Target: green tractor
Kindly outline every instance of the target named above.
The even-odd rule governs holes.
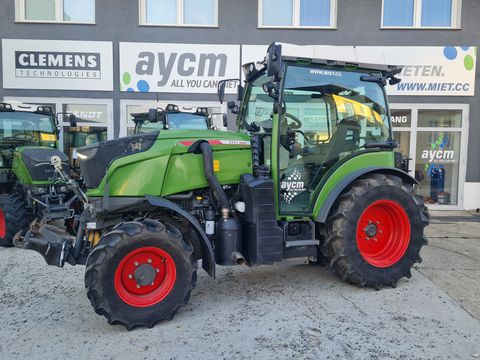
[[[61,159],[52,156],[51,161],[59,175],[66,180],[84,204],[76,236],[50,224],[33,224],[25,236],[14,239],[16,246],[35,250],[43,255],[48,264],[61,266],[65,264],[86,264],[85,283],[88,297],[95,311],[107,318],[110,324],[123,324],[129,329],[142,326],[150,327],[165,319],[172,319],[177,310],[187,303],[196,284],[198,260],[209,275],[215,276],[216,265],[228,266],[239,265],[253,266],[278,263],[290,259],[303,263],[327,260],[329,267],[345,281],[356,285],[377,288],[396,285],[401,278],[411,276],[411,267],[421,261],[420,250],[427,242],[423,231],[428,223],[428,214],[422,198],[415,194],[416,181],[405,171],[401,155],[395,152],[385,86],[397,83],[398,67],[290,57],[281,54],[281,45],[271,44],[265,62],[245,64],[245,88],[241,88],[242,101],[238,109],[238,132],[176,130],[151,132],[99,143],[78,150],[81,171],[87,190],[84,194],[65,173]],[[222,100],[226,83],[219,83],[219,96]]]
[[[60,127],[52,108],[48,106],[41,106],[18,103],[0,103],[0,246],[7,247],[13,245],[12,240],[16,233],[27,228],[29,222],[35,218],[58,219],[71,219],[73,215],[71,210],[64,209],[75,200],[70,196],[71,192],[65,180],[59,178],[50,162],[52,155],[60,158],[68,173],[68,157],[58,150],[58,135]],[[69,117],[73,122],[75,117]]]
[[[215,129],[214,118],[221,116],[223,126],[226,127],[227,123],[226,115],[218,113],[209,114],[208,108],[204,107],[200,107],[196,108],[195,112],[181,111],[178,105],[172,104],[168,104],[165,109],[160,108],[154,109],[149,109],[149,112],[132,114],[134,124],[135,122],[134,134],[144,133],[159,130],[184,130],[188,129],[193,130],[202,130]]]

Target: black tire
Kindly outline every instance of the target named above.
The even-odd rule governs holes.
[[[9,247],[13,246],[13,237],[21,230],[25,229],[28,224],[28,214],[25,201],[22,195],[16,191],[9,194],[0,194],[0,247]]]
[[[166,319],[171,320],[180,307],[187,304],[191,293],[196,284],[197,261],[194,255],[192,246],[185,240],[176,228],[152,219],[144,219],[122,223],[104,235],[99,243],[90,254],[86,262],[85,284],[87,291],[87,295],[95,311],[99,314],[105,316],[111,325],[120,324],[126,326],[128,330],[138,327],[152,327],[158,322]],[[174,262],[176,275],[173,286],[166,296],[161,301],[142,307],[130,305],[123,300],[116,289],[116,272],[123,258],[128,258],[133,251],[147,247],[160,249],[168,254]]]
[[[334,205],[324,228],[324,241],[321,247],[321,251],[329,260],[329,267],[344,281],[361,286],[373,287],[379,289],[386,285],[395,287],[399,279],[403,277],[411,278],[411,269],[414,263],[421,262],[420,251],[422,247],[428,243],[423,230],[428,224],[429,214],[422,197],[414,194],[413,185],[404,182],[397,176],[382,174],[372,174],[355,181],[339,197]],[[387,266],[378,265],[361,254],[360,245],[365,246],[358,241],[378,240],[374,237],[368,237],[367,228],[360,225],[360,221],[366,209],[372,204],[383,201],[390,202],[399,207],[405,212],[409,222],[410,238],[403,243],[404,252],[398,252],[399,259]],[[394,224],[392,234],[404,233],[408,239],[408,226],[398,230],[397,222],[389,222]],[[365,238],[361,237],[357,241],[357,225],[360,232],[365,231]],[[381,225],[375,225],[373,234],[380,229]]]

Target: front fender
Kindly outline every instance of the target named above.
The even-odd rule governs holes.
[[[190,214],[174,203],[166,199],[160,197],[149,195],[145,195],[145,197],[149,203],[153,206],[166,209],[172,211],[176,213],[188,221],[192,226],[199,238],[202,251],[202,266],[205,271],[211,276],[215,279],[215,258],[213,248],[211,243],[203,229],[195,218]]]
[[[418,184],[418,181],[402,170],[396,168],[390,167],[382,167],[367,167],[353,172],[339,181],[336,185],[330,192],[319,211],[315,218],[316,221],[320,223],[325,223],[331,208],[338,197],[348,185],[360,177],[369,173],[382,173],[395,175],[401,178],[405,181],[411,184]]]

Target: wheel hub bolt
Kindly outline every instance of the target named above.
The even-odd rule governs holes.
[[[151,264],[152,262],[152,258],[151,260],[150,258],[146,261]]]
[[[131,275],[130,273],[128,276],[129,279],[132,279],[133,277],[132,273]]]
[[[139,264],[136,260],[134,263],[134,266],[139,266]]]
[[[142,286],[139,284],[137,284],[136,287],[139,288]]]
[[[156,272],[159,273],[160,271],[160,269],[158,268],[156,268]]]

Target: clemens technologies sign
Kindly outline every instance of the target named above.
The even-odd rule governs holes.
[[[2,43],[3,53],[3,88],[12,88],[50,89],[71,90],[100,90],[109,91],[113,90],[113,77],[112,42],[67,41],[3,39]]]

